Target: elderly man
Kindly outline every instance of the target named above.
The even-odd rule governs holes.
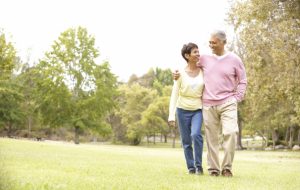
[[[245,68],[240,58],[232,52],[225,51],[226,37],[225,32],[218,30],[212,33],[210,38],[209,45],[212,51],[213,55],[201,55],[198,66],[202,68],[204,73],[204,80],[205,86],[203,94],[203,119],[205,127],[205,133],[208,150],[207,161],[209,174],[212,176],[219,176],[221,174],[226,177],[232,177],[232,166],[235,150],[236,139],[238,131],[237,102],[239,102],[243,99],[246,89],[247,82]],[[224,150],[224,156],[221,168],[219,161],[219,132],[222,128],[222,133],[224,142],[223,146]],[[180,73],[177,72],[172,74],[176,81],[180,76]]]

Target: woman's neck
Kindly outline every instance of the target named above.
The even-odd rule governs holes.
[[[196,63],[194,63],[188,62],[187,68],[190,70],[197,70],[198,68]]]

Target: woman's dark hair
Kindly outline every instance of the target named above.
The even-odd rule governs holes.
[[[199,49],[198,48],[198,47],[195,43],[191,43],[191,42],[187,44],[184,44],[181,51],[181,53],[182,57],[187,61],[188,61],[186,57],[185,58],[185,54],[189,54],[190,55],[192,50],[195,48]]]

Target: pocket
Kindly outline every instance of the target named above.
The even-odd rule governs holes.
[[[210,106],[204,106],[203,104],[202,109],[205,110],[209,110],[210,108]]]
[[[221,107],[225,107],[229,105],[237,104],[237,100],[235,99],[236,98],[229,100],[220,105]]]

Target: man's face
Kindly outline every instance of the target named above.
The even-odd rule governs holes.
[[[215,36],[211,36],[209,43],[209,47],[211,48],[213,53],[217,55],[222,55],[223,51],[224,53],[224,48],[225,44],[224,41],[222,41]]]

